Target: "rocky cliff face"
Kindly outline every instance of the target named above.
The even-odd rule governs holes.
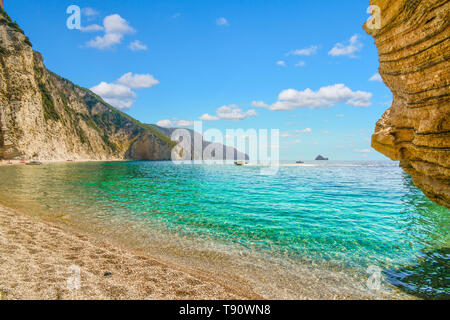
[[[0,159],[77,160],[112,160],[129,158],[143,160],[170,160],[170,151],[174,144],[170,139],[154,128],[143,124],[113,108],[92,92],[76,85],[47,70],[43,63],[41,55],[33,50],[30,42],[21,29],[1,9],[0,16]],[[136,150],[137,146],[144,146],[150,150],[130,152],[130,149]]]
[[[411,175],[415,184],[422,189],[429,198],[440,204],[450,208],[450,48],[450,0],[370,0],[371,5],[377,5],[381,10],[381,29],[374,28],[365,24],[365,30],[374,37],[380,58],[380,73],[385,83],[393,91],[393,102],[391,107],[377,124],[372,140],[372,146],[392,159],[401,161],[401,167]]]
[[[204,140],[202,135],[199,133],[189,129],[184,129],[189,132],[191,139],[189,143],[190,145],[190,150],[191,160],[220,160],[224,159],[231,160],[249,160],[249,156],[247,154],[243,153],[232,147],[223,145],[219,143],[214,143]],[[177,128],[167,128],[157,127],[158,130],[162,132],[170,138],[176,129]],[[195,141],[201,141],[200,147],[195,147]],[[183,151],[178,155],[181,159],[183,156]],[[221,150],[221,158],[219,153],[215,155],[215,151],[220,152]],[[215,150],[214,152],[211,150]]]
[[[78,86],[46,69],[41,55],[33,50],[30,41],[16,23],[12,21],[4,11],[0,9],[0,159],[79,160],[171,160],[173,155],[179,159],[183,157],[183,150],[168,137],[174,129],[166,129],[141,123],[111,106],[89,90]],[[240,154],[234,149],[235,154]]]

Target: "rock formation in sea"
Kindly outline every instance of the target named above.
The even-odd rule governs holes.
[[[79,160],[121,160],[125,159],[146,160],[171,160],[172,148],[179,148],[159,127],[141,123],[110,105],[90,90],[80,87],[48,70],[45,66],[41,54],[33,50],[31,42],[17,24],[13,22],[4,10],[0,8],[0,159]],[[176,150],[175,154],[180,154],[180,150]]]
[[[318,155],[320,156],[317,156],[315,160],[318,161],[328,161],[329,159],[322,156],[322,155]]]
[[[450,0],[371,0],[370,5],[378,6],[380,15],[379,25],[366,23],[363,28],[374,37],[379,53],[380,66],[379,72],[385,83],[391,90],[393,94],[392,106],[377,123],[372,140],[372,147],[394,160],[400,160],[401,167],[412,176],[413,182],[433,201],[450,208],[450,4]]]

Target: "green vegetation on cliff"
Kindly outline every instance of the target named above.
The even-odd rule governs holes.
[[[60,116],[57,112],[55,108],[53,98],[45,85],[41,82],[40,81],[38,85],[42,98],[42,105],[44,113],[44,117],[46,121],[49,120],[53,120],[57,121],[60,120]]]
[[[24,31],[23,31],[17,23],[17,22],[12,20],[6,12],[0,6],[0,24],[3,24],[8,25],[8,26],[25,35]],[[25,39],[25,43],[26,43],[31,46],[33,46],[32,45],[28,37],[26,35]]]
[[[170,160],[170,150],[176,145],[166,135],[155,127],[143,124],[105,102],[102,98],[85,88],[78,86],[47,69],[44,64],[42,55],[32,49],[31,44],[21,28],[0,7],[0,80],[3,84],[0,88],[0,113],[1,140],[9,143],[0,143],[0,157],[7,159],[29,159],[37,157],[43,160],[64,159],[129,159],[131,154],[142,160]],[[133,148],[136,143],[139,147]],[[21,117],[26,114],[26,118]]]

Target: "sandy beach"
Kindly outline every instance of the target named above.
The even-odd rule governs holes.
[[[261,298],[246,288],[239,287],[205,275],[200,271],[185,269],[138,252],[123,248],[117,245],[101,241],[90,235],[83,234],[46,221],[38,220],[0,205],[0,300],[11,299],[120,299],[257,299]],[[77,269],[80,273],[79,282],[77,276]]]
[[[40,162],[42,164],[54,164],[75,163],[81,163],[94,162],[98,162],[113,161],[118,162],[127,161],[125,160],[97,160],[83,159],[81,160],[35,160],[36,161]],[[0,160],[0,166],[24,165],[34,160],[32,160],[27,160],[24,162],[20,160]]]

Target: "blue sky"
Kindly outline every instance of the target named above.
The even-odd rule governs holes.
[[[378,71],[378,56],[373,40],[361,28],[367,17],[368,0],[332,1],[261,1],[234,0],[220,1],[139,1],[135,0],[121,1],[5,0],[5,8],[11,17],[25,30],[36,50],[41,52],[49,69],[84,87],[91,88],[113,104],[143,122],[180,126],[202,118],[214,121],[203,121],[203,128],[234,129],[281,129],[281,159],[312,159],[320,153],[334,160],[377,160],[386,158],[370,148],[370,137],[376,122],[390,105],[392,98],[390,91],[381,81],[369,81]],[[81,30],[69,30],[66,25],[67,9],[71,4],[82,8]]]

